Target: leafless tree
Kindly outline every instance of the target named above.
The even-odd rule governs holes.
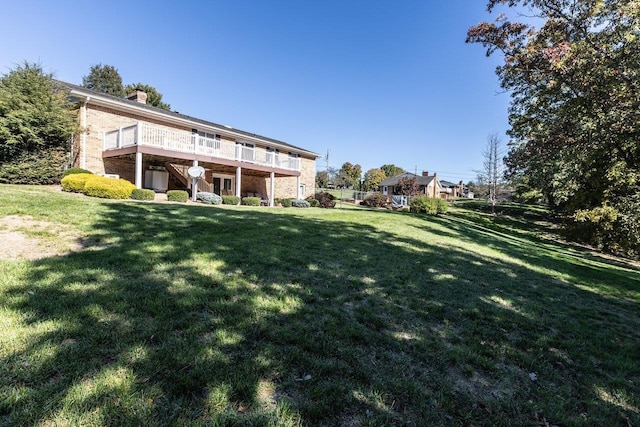
[[[495,214],[495,208],[497,201],[497,197],[499,188],[502,183],[502,178],[504,171],[504,164],[502,156],[501,140],[496,133],[491,133],[487,139],[487,144],[483,153],[483,167],[481,171],[479,171],[479,175],[488,186],[488,199],[492,207],[492,214]]]

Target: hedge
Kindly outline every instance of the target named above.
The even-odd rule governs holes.
[[[167,200],[169,201],[176,202],[180,202],[184,203],[188,201],[189,196],[187,192],[183,190],[170,190],[166,192],[167,196]]]
[[[135,187],[135,185],[128,181],[123,179],[117,179],[94,175],[91,175],[86,181],[84,186],[83,193],[89,196],[102,198],[115,199],[129,199]],[[84,174],[76,174],[74,175],[69,175],[68,177],[78,176]]]
[[[149,189],[134,189],[131,195],[131,199],[138,200],[150,201],[155,199],[155,193],[153,190]]]
[[[291,201],[291,206],[301,208],[308,208],[310,207],[310,203],[308,201],[299,199],[295,199]]]
[[[416,213],[425,213],[431,215],[435,215],[443,213],[447,211],[448,206],[445,200],[436,198],[429,197],[422,195],[411,198],[410,205],[410,211]]]
[[[261,202],[261,199],[258,197],[246,197],[242,198],[242,204],[248,206],[260,206]]]
[[[230,195],[224,195],[223,194],[222,199],[223,204],[230,205],[237,205],[240,203],[240,199],[238,196]]]
[[[87,180],[95,176],[90,173],[80,173],[78,174],[71,174],[66,176],[62,178],[61,183],[63,191],[82,193],[84,189]]]

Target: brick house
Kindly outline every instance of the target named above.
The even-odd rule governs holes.
[[[206,172],[198,183],[198,190],[240,196],[257,196],[273,207],[275,198],[305,198],[313,194],[317,154],[284,142],[151,106],[146,104],[146,93],[139,91],[132,93],[127,99],[96,92],[86,88],[62,82],[57,82],[69,91],[70,98],[79,105],[79,122],[83,130],[74,140],[72,156],[73,166],[87,169],[95,173],[124,178],[135,184],[137,188],[150,188],[160,192],[169,189],[191,189],[192,182],[186,171],[192,166],[202,166]]]
[[[415,178],[419,187],[418,194],[426,195],[430,197],[440,197],[442,187],[438,178],[437,179],[437,174],[429,175],[429,172],[424,171],[421,176],[408,172],[392,177],[387,178],[379,183],[379,191],[384,195],[391,196],[401,194],[396,191],[396,186],[401,179],[406,178]]]

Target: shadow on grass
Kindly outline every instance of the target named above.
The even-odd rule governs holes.
[[[468,221],[451,218],[424,218],[383,212],[356,212],[358,223],[348,216],[324,217],[326,211],[300,215],[278,211],[125,203],[109,204],[82,252],[36,262],[7,293],[10,309],[19,313],[25,328],[36,331],[0,359],[8,375],[4,378],[0,422],[19,425],[65,420],[72,424],[144,425],[188,424],[257,425],[411,425],[611,424],[638,421],[640,374],[636,359],[640,353],[639,281],[637,271],[614,267],[569,253],[562,247],[528,240],[525,234],[501,234]],[[394,231],[393,221],[407,222],[413,231]]]

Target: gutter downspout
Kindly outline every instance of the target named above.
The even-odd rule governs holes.
[[[81,111],[81,116],[80,118],[82,131],[81,138],[81,162],[80,166],[82,169],[86,169],[86,155],[87,133],[86,125],[87,119],[87,104],[91,98],[88,95],[82,104]]]

